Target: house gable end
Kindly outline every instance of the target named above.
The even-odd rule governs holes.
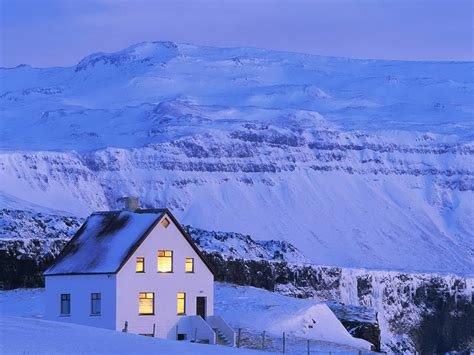
[[[163,228],[161,223],[165,218],[176,227],[180,234],[187,242],[192,249],[197,255],[211,273],[213,275],[215,275],[215,272],[212,266],[197,246],[189,235],[168,209],[166,209],[159,217],[155,222],[140,239],[130,250],[127,256],[123,261],[120,266],[114,273],[119,273],[122,268],[129,262],[134,262],[133,256],[146,239],[151,235],[156,228]]]

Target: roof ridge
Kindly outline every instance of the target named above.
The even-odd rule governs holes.
[[[149,208],[151,209],[146,209],[126,210],[118,210],[100,211],[96,211],[91,213],[91,215],[98,215],[115,214],[123,212],[138,213],[138,214],[143,213],[162,213],[168,210],[167,208],[158,208],[160,209],[155,208]]]

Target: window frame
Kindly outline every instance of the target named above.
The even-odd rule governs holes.
[[[138,305],[139,306],[138,313],[139,316],[151,316],[155,315],[155,293],[153,292],[146,291],[142,292],[139,292]],[[143,299],[151,299],[146,297],[150,294],[152,295],[151,300],[152,298],[152,312],[150,313],[141,313],[140,310],[140,300]],[[145,295],[145,298],[141,298],[142,293],[143,294]]]
[[[195,259],[193,258],[185,258],[185,273],[194,273],[195,271]],[[187,270],[188,260],[191,260],[191,263],[190,263],[192,267],[191,266],[191,271],[189,271]]]
[[[101,311],[102,307],[101,306],[102,304],[101,299],[102,301],[101,294],[102,293],[97,292],[95,293],[91,293],[91,302],[90,315],[93,316],[101,316]],[[98,302],[99,307],[98,308],[98,312],[94,312],[94,301]],[[97,297],[98,295],[98,298],[94,298],[94,296]]]
[[[157,272],[160,273],[166,274],[167,273],[173,273],[174,269],[174,262],[173,258],[174,254],[173,250],[158,250],[157,255]],[[163,258],[170,258],[171,262],[171,267],[169,271],[160,271],[160,257]],[[161,251],[162,252],[166,254],[168,251],[171,255],[169,256],[165,255],[161,256],[160,255]]]
[[[186,315],[186,292],[178,292],[177,295],[177,315],[179,316]],[[183,311],[181,314],[179,311],[179,303],[181,299],[183,303]],[[182,298],[180,298],[180,295],[182,295]]]
[[[138,273],[145,273],[145,257],[136,257],[135,262],[136,260],[135,265],[135,272]],[[141,259],[142,269],[141,271],[137,271],[137,267],[139,263],[139,259]]]
[[[66,317],[71,315],[71,294],[69,293],[65,294],[60,294],[60,316],[62,316]],[[68,311],[67,313],[63,313],[63,303],[64,301],[66,305],[67,304]]]

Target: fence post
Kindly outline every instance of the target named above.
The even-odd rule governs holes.
[[[197,328],[195,328],[194,341],[195,343],[197,339]]]
[[[283,353],[285,353],[285,344],[286,346],[285,341],[286,341],[285,336],[285,332],[283,332],[283,336],[282,340],[283,344]]]
[[[265,337],[266,333],[267,332],[263,331],[262,338],[262,351],[265,347]]]
[[[307,354],[310,355],[310,341],[308,338],[307,343]]]
[[[241,334],[241,328],[238,328],[237,343],[237,348],[240,348]]]
[[[153,323],[153,337],[155,337],[155,329],[156,325],[157,324]]]

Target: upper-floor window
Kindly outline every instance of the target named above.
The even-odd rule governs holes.
[[[154,293],[152,292],[140,292],[139,295],[139,315],[154,315]]]
[[[173,251],[169,250],[159,250],[158,253],[158,272],[166,273],[170,273],[173,272]]]
[[[145,272],[145,261],[144,257],[137,257],[136,260],[136,272],[139,273]]]
[[[180,315],[184,315],[186,312],[186,296],[185,292],[178,292],[177,295],[177,314]]]
[[[61,294],[60,315],[70,315],[71,311],[71,295],[69,294]]]
[[[188,273],[193,273],[194,271],[194,258],[186,258],[185,261],[185,272]]]
[[[91,293],[91,315],[100,315],[101,313],[101,293]]]

